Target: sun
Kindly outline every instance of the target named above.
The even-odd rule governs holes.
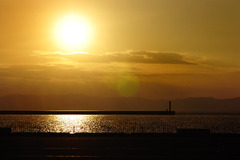
[[[89,44],[91,33],[91,28],[89,24],[85,19],[78,17],[74,15],[70,15],[62,18],[58,24],[55,30],[55,36],[57,39],[60,45],[65,48],[72,49],[78,48],[87,45],[88,42]]]

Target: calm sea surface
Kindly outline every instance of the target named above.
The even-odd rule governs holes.
[[[240,115],[0,115],[0,127],[12,128],[12,132],[42,132],[65,133],[131,133],[175,133],[177,128],[193,128],[210,129],[211,133],[236,133],[240,134]]]

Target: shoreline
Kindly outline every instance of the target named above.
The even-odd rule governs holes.
[[[239,146],[240,142],[240,136],[232,135],[199,135],[191,136],[187,135],[169,134],[127,134],[123,135],[115,134],[45,134],[28,134],[30,135],[22,134],[14,134],[7,136],[0,136],[1,145],[0,146],[1,150],[0,159],[22,159],[26,160],[59,159],[66,159],[103,160],[131,160],[135,159],[142,160],[176,159],[181,160],[203,159],[207,160],[218,159],[232,159],[230,158],[239,159],[240,157],[240,150]]]

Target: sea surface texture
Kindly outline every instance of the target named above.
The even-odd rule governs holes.
[[[125,133],[129,134],[134,133],[176,133],[176,129],[210,129],[210,133],[233,133],[240,134],[240,115],[0,115],[0,127],[11,128],[13,133],[16,132],[29,132],[60,133],[72,133],[70,134],[79,133]]]

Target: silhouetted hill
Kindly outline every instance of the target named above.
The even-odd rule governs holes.
[[[217,99],[210,97],[202,97],[198,98],[193,98],[179,99],[173,100],[173,104],[176,106],[176,110],[183,111],[189,111],[206,112],[204,111],[211,112],[239,112],[240,110],[240,97],[227,99]]]
[[[29,95],[9,95],[0,97],[0,110],[127,110],[165,110],[168,106],[168,100],[152,100],[140,98],[127,98],[119,97],[121,98],[113,97],[91,97],[84,95],[49,95],[45,96]],[[228,99],[217,99],[210,97],[202,97],[198,98],[192,98],[178,99],[172,100],[173,110],[177,111],[186,112],[240,112],[240,97]]]

